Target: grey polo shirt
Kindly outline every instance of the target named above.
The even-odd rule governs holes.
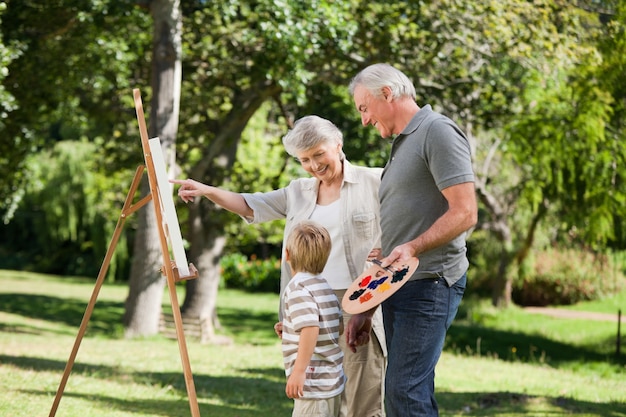
[[[429,104],[419,110],[401,134],[393,140],[390,157],[384,169],[379,193],[381,205],[382,250],[386,257],[395,247],[414,239],[425,231],[448,210],[448,204],[440,190],[454,185],[474,181],[469,141],[457,125],[450,119],[433,111]],[[410,279],[442,277],[451,285],[459,279],[467,269],[469,264],[466,255],[465,232],[448,243],[419,255],[420,263],[418,269]]]

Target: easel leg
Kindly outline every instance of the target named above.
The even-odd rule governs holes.
[[[126,200],[119,218],[112,238],[93,290],[91,297],[83,317],[74,345],[67,363],[49,415],[49,417],[54,417],[62,396],[68,379],[74,364],[77,353],[87,328],[87,326],[93,312],[98,295],[104,281],[109,266],[124,225],[127,215],[138,209],[151,200],[149,199],[143,199],[135,205],[131,206],[132,201],[140,183],[144,168],[143,166],[139,166],[136,171],[134,178],[126,198]]]
[[[193,417],[200,417],[199,407],[198,405],[194,381],[191,370],[186,341],[184,334],[183,323],[176,291],[174,278],[172,268],[165,268],[167,277],[167,281],[168,287],[176,330],[177,339],[178,341],[185,382],[189,400],[190,410]]]

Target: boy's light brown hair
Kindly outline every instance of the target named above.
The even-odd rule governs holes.
[[[304,221],[296,225],[289,235],[286,242],[285,247],[289,254],[288,259],[292,271],[320,274],[323,270],[329,257],[332,243],[328,232],[323,226],[311,221]]]

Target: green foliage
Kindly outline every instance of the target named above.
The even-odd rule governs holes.
[[[565,228],[571,230],[583,243],[602,244],[614,238],[614,218],[624,216],[624,201],[626,193],[619,179],[626,175],[626,145],[618,138],[608,133],[608,125],[612,112],[612,100],[610,94],[598,88],[583,66],[572,70],[572,76],[558,72],[552,80],[537,75],[534,86],[528,89],[528,108],[524,115],[510,125],[507,148],[521,172],[520,184],[521,197],[530,202],[535,212],[540,205],[549,204],[564,224]]]
[[[4,41],[5,36],[0,32],[0,132],[4,129],[6,121],[10,113],[16,109],[18,105],[15,96],[6,88],[4,80],[8,76],[10,63],[18,58],[23,53],[24,45],[18,41],[13,41],[6,44]],[[12,167],[19,171],[22,166],[21,161],[15,163],[16,156],[12,145],[7,141],[0,141],[0,175],[6,180],[10,180],[10,175],[15,173],[1,168],[3,167]],[[3,198],[0,185],[0,209],[6,204],[5,213],[0,210],[3,220],[11,216],[15,208],[15,203],[11,204],[10,198]],[[7,7],[6,1],[0,2],[0,25]],[[21,152],[16,153],[21,154]]]
[[[149,14],[137,7],[133,0],[101,0],[79,1],[67,0],[58,2],[40,2],[20,1],[6,2],[7,7],[2,16],[1,28],[4,44],[14,46],[21,53],[0,69],[6,76],[2,84],[15,99],[10,109],[2,109],[10,114],[0,126],[0,131],[4,139],[0,144],[0,174],[4,180],[0,185],[0,213],[6,222],[11,216],[11,210],[28,180],[25,163],[28,156],[36,153],[41,149],[51,149],[58,140],[104,139],[100,151],[108,153],[111,172],[141,161],[141,153],[137,137],[127,138],[128,127],[136,124],[129,111],[132,107],[132,86],[148,84],[149,67],[144,64],[146,50],[150,47],[151,35]]]
[[[512,105],[498,119],[505,129],[488,132],[502,135],[502,139],[491,140],[492,145],[486,150],[477,147],[486,158],[478,163],[491,168],[479,171],[492,197],[496,196],[497,204],[484,205],[491,211],[484,226],[489,227],[503,240],[503,260],[518,261],[528,255],[534,246],[542,247],[535,240],[537,236],[548,236],[552,245],[589,246],[601,252],[611,242],[623,242],[623,227],[625,191],[623,185],[625,149],[622,139],[624,128],[614,124],[617,95],[613,91],[624,87],[603,64],[605,57],[610,55],[599,40],[607,38],[609,26],[603,24],[598,14],[590,13],[555,2],[537,2],[521,6],[527,29],[512,25],[502,25],[499,31],[508,32],[510,27],[525,35],[540,28],[537,38],[523,36],[518,45],[528,44],[523,49],[510,50],[508,55],[521,71],[519,78],[513,78],[520,88]],[[534,13],[545,16],[543,21],[526,20]],[[494,276],[505,281],[513,275],[508,271]],[[610,85],[604,81],[607,75],[615,82]],[[540,3],[546,7],[535,8]]]
[[[279,293],[280,287],[280,259],[273,256],[267,259],[259,259],[254,256],[249,257],[239,253],[235,253],[223,256],[220,262],[222,270],[222,276],[223,282],[226,288],[244,290],[250,292],[268,292]]]
[[[211,141],[223,130],[232,128],[232,124],[243,120],[260,107],[247,109],[256,99],[267,95],[266,99],[276,100],[282,108],[281,118],[308,100],[307,85],[322,73],[338,78],[342,75],[329,65],[330,61],[343,59],[350,50],[351,40],[356,24],[345,2],[313,1],[247,1],[231,0],[219,2],[208,2],[193,6],[183,4],[184,46],[185,51],[180,133],[185,139],[181,149],[185,155],[189,149],[204,148],[203,154],[217,155],[222,145]],[[237,141],[239,136],[229,136],[228,141]],[[186,166],[187,158],[183,156],[181,162]]]
[[[583,301],[596,300],[622,291],[626,286],[626,280],[622,269],[614,263],[614,259],[611,255],[593,253],[586,251],[570,249],[566,250],[547,249],[535,252],[533,256],[527,258],[522,268],[522,272],[513,291],[513,298],[516,303],[523,306],[570,305]]]
[[[97,154],[97,144],[85,141],[60,141],[49,151],[43,151],[28,160],[29,182],[19,203],[15,219],[4,228],[8,237],[3,242],[1,251],[12,252],[14,256],[5,258],[5,262],[11,262],[10,267],[73,275],[97,275],[111,238],[124,198],[124,186],[129,186],[133,174],[128,171],[118,171],[112,176],[102,169],[102,156]],[[124,275],[128,265],[129,253],[126,239],[122,238],[112,259],[109,274],[110,279]]]
[[[299,165],[295,164],[283,148],[281,138],[287,130],[267,121],[270,114],[270,106],[266,103],[251,119],[243,133],[237,151],[237,157],[224,188],[237,192],[246,193],[267,192],[287,185],[290,180],[307,174],[297,169]],[[233,216],[233,221],[223,225],[227,235],[227,245],[225,252],[239,252],[266,258],[272,254],[280,257],[280,247],[282,242],[285,220],[280,220],[259,224],[249,225],[237,216]]]
[[[9,44],[5,44],[3,40],[4,36],[0,32],[0,114],[0,128],[4,126],[4,121],[8,116],[9,113],[16,108],[16,101],[14,96],[8,91],[3,82],[9,73],[8,68],[12,61],[18,58],[22,53],[23,45],[15,41]],[[2,22],[2,17],[6,10],[7,6],[6,2],[2,1],[0,4],[0,22]],[[5,152],[0,152],[4,157],[8,156]]]
[[[491,295],[492,282],[494,277],[498,277],[500,264],[501,244],[486,231],[481,230],[473,232],[467,242],[468,252],[468,258],[470,262],[470,266],[468,271],[467,292],[473,294],[487,297]]]
[[[387,160],[391,149],[388,141],[381,138],[377,130],[370,127],[364,127],[355,121],[361,120],[345,85],[336,86],[328,83],[322,79],[316,79],[312,83],[307,93],[309,100],[300,110],[299,115],[316,114],[331,121],[343,132],[344,144],[343,149],[347,159],[353,163],[373,167],[383,167]]]
[[[602,46],[596,39],[609,39],[608,33],[601,34],[600,29],[616,31],[617,24],[614,20],[609,26],[602,28],[587,21],[586,42],[579,46],[577,54],[569,54],[569,60],[554,63],[549,77],[542,73],[531,73],[524,97],[526,111],[509,126],[510,140],[508,149],[524,172],[521,179],[522,195],[536,207],[547,202],[559,218],[565,231],[582,242],[601,247],[607,242],[615,239],[616,220],[624,217],[626,194],[622,179],[625,175],[626,146],[622,139],[623,129],[613,125],[615,103],[619,98],[613,91],[625,88],[610,75],[615,71],[606,66],[606,60],[615,64],[615,51],[602,50],[594,45]],[[606,83],[606,75],[614,82]]]

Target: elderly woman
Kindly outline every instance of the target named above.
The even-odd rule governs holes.
[[[351,282],[365,269],[368,257],[377,255],[380,244],[379,208],[378,191],[382,169],[354,166],[347,161],[343,152],[343,137],[341,132],[331,121],[315,116],[307,116],[296,121],[294,128],[284,136],[283,143],[287,152],[298,160],[301,165],[313,178],[294,179],[287,187],[265,193],[243,194],[227,191],[189,179],[171,181],[181,185],[177,194],[186,202],[202,195],[220,206],[239,215],[250,224],[286,218],[284,234],[285,238],[297,223],[306,219],[315,221],[325,227],[331,235],[332,247],[330,256],[322,275],[329,283],[340,301]],[[383,416],[383,381],[386,363],[386,349],[381,315],[377,311],[372,320],[372,342],[360,347],[354,353],[346,344],[346,338],[342,337],[340,343],[344,356],[344,371],[347,377],[347,384],[343,396],[340,416],[369,417]],[[283,257],[281,268],[281,292],[285,288],[292,274]],[[283,324],[277,323],[275,327],[277,334],[281,335]],[[344,324],[348,323],[351,316],[344,311]]]

